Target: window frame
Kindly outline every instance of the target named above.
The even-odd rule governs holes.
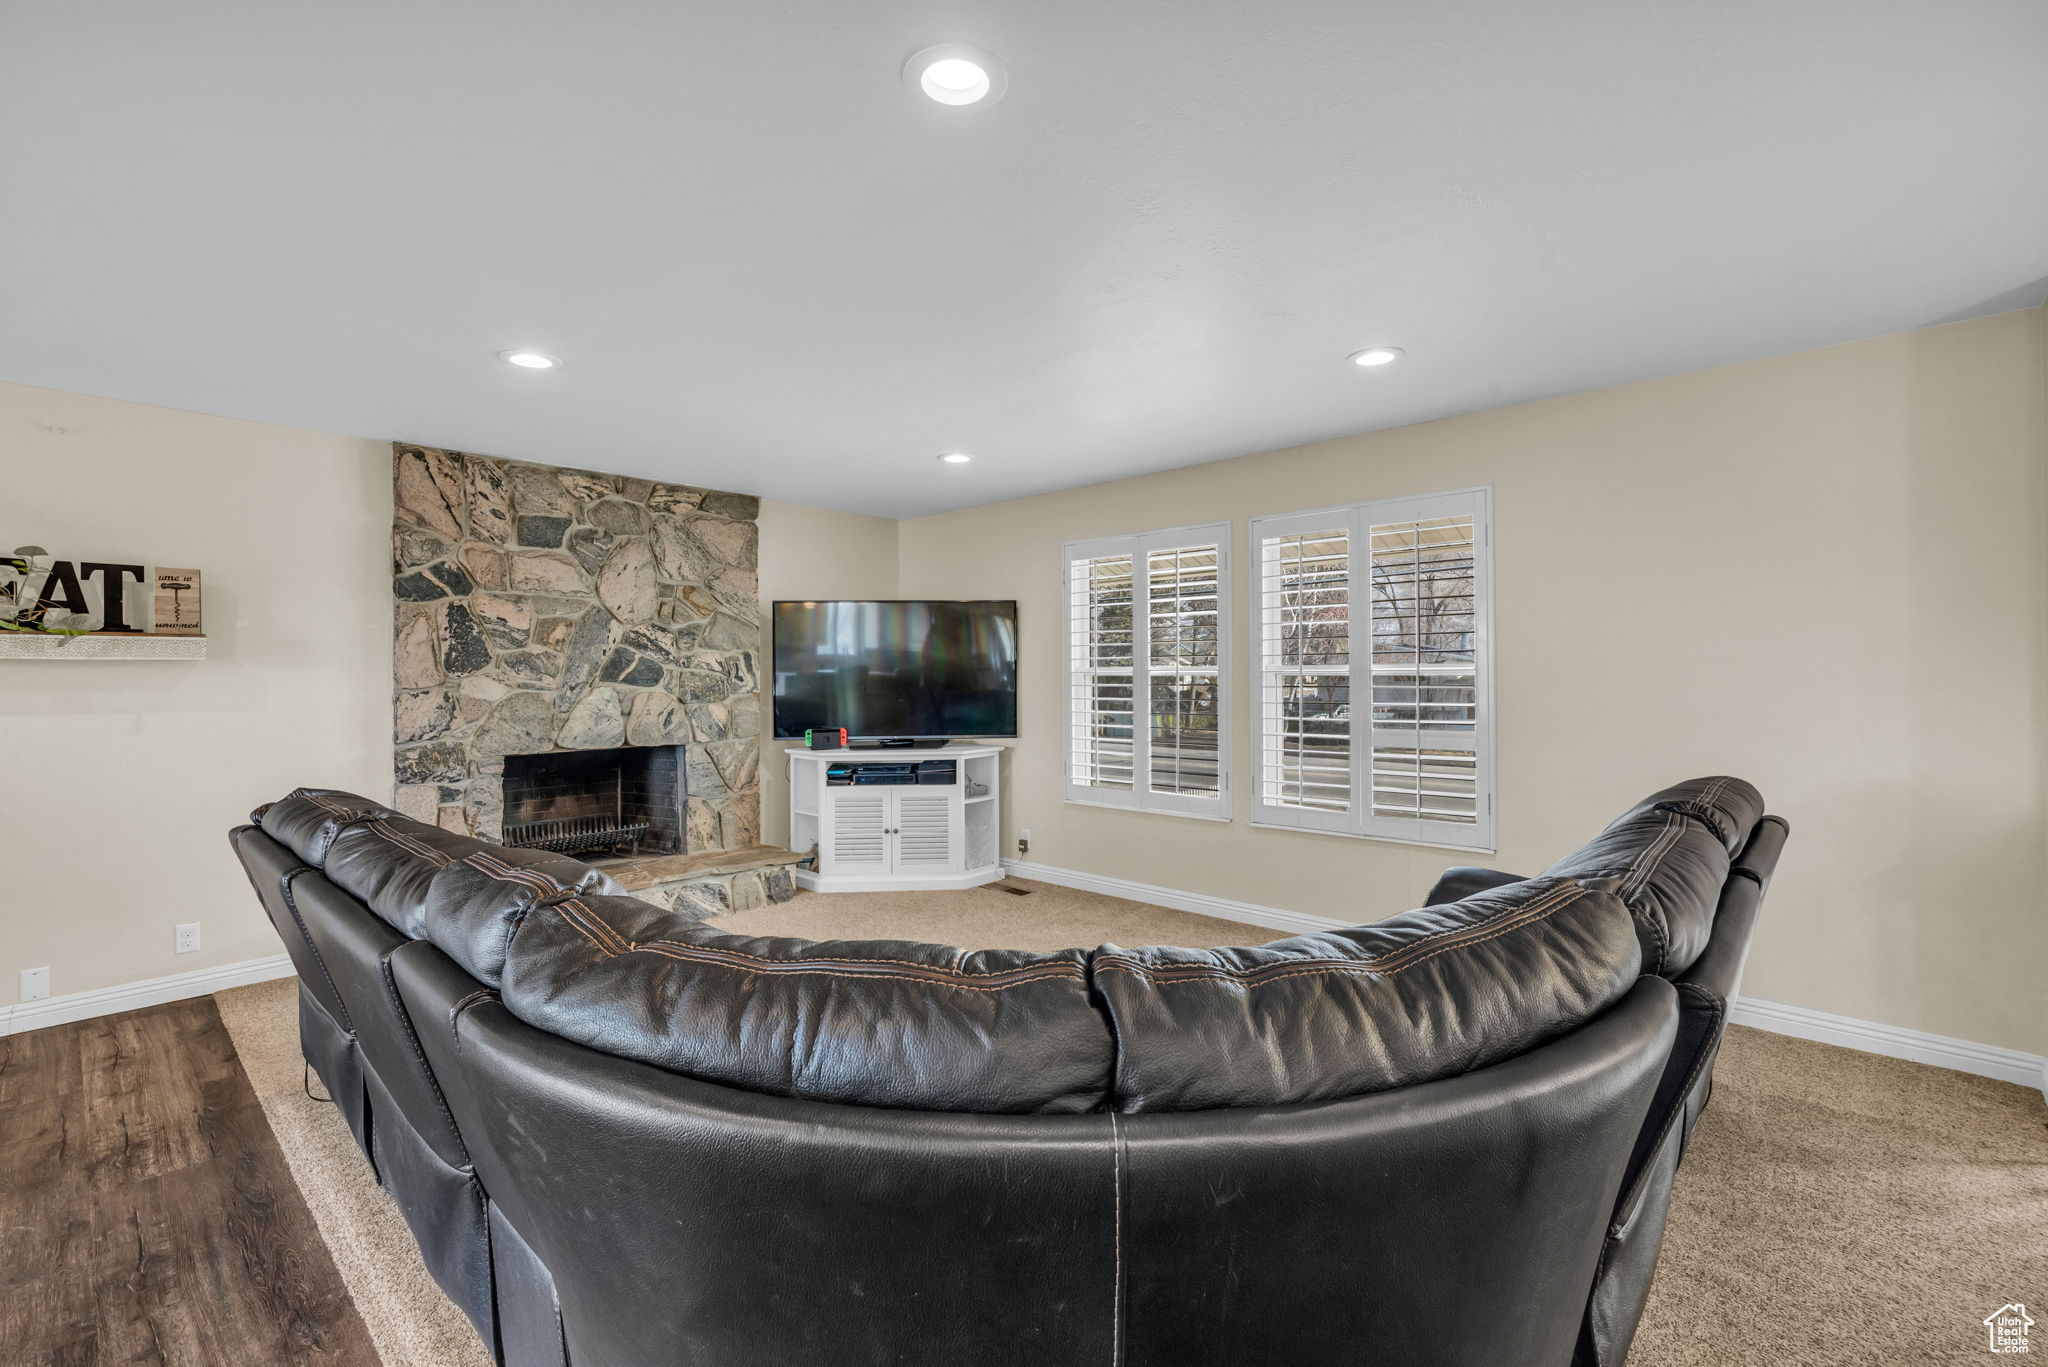
[[[1248,655],[1252,713],[1251,826],[1305,832],[1483,853],[1498,849],[1494,595],[1491,485],[1251,517],[1248,557],[1253,639]],[[1372,709],[1371,650],[1357,648],[1370,637],[1371,568],[1370,531],[1372,525],[1427,520],[1470,513],[1474,521],[1474,693],[1475,821],[1469,826],[1431,820],[1374,815],[1371,802],[1372,728],[1351,728],[1349,809],[1337,812],[1277,804],[1267,800],[1267,759],[1274,718],[1267,709],[1269,609],[1266,575],[1269,539],[1319,532],[1346,533],[1350,660],[1365,659],[1366,686],[1350,688],[1354,718],[1362,707],[1369,723]],[[1365,631],[1359,631],[1359,605],[1366,605]],[[1299,672],[1335,674],[1335,668]],[[1349,662],[1342,671],[1348,678],[1355,666]]]
[[[1232,820],[1230,782],[1234,680],[1231,549],[1232,523],[1227,520],[1063,543],[1061,567],[1063,633],[1062,784],[1067,803],[1228,822]],[[1155,792],[1150,788],[1152,731],[1149,702],[1153,672],[1145,614],[1149,609],[1151,585],[1150,556],[1159,551],[1213,545],[1217,555],[1217,662],[1215,668],[1218,786],[1214,797]],[[1133,611],[1132,644],[1132,787],[1126,790],[1076,782],[1076,688],[1083,672],[1076,659],[1075,563],[1124,555],[1132,557]]]

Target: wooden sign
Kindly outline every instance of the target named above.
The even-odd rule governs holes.
[[[155,574],[153,635],[197,636],[203,634],[201,610],[201,572],[195,569],[173,569],[158,567]]]

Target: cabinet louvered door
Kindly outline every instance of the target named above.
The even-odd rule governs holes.
[[[894,872],[930,874],[960,872],[962,867],[962,832],[956,828],[956,817],[960,809],[950,794],[920,793],[911,788],[893,792]]]
[[[886,790],[855,788],[830,791],[828,801],[831,816],[825,830],[826,848],[821,851],[827,867],[835,873],[884,873],[890,869],[890,795]]]

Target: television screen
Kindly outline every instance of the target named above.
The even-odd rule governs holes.
[[[1017,607],[1014,601],[784,601],[773,604],[773,685],[774,735],[799,738],[809,729],[845,728],[852,736],[875,738],[1015,736],[1016,730]]]

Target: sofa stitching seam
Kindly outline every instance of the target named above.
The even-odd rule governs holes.
[[[1125,1165],[1125,1148],[1117,1114],[1111,1111],[1108,1115],[1112,1152],[1113,1210],[1113,1265],[1111,1367],[1121,1367],[1123,1356],[1122,1338],[1124,1319],[1123,1297],[1124,1291],[1123,1256],[1123,1192]]]
[[[1032,976],[1005,983],[987,986],[951,981],[942,976],[931,976],[881,967],[869,972],[853,972],[813,968],[796,961],[787,967],[755,968],[726,964],[713,965],[730,971],[759,976],[820,976],[862,981],[894,979],[975,992],[992,993],[1039,982],[1065,979],[1077,982],[1086,981],[1077,966],[1063,966],[1053,970],[1031,970]],[[674,948],[648,943],[635,946],[638,950],[683,962],[704,963]]]
[[[1506,919],[1414,942],[1380,958],[1354,962],[1314,959],[1241,970],[1207,965],[1153,966],[1116,956],[1096,956],[1096,969],[1128,972],[1150,979],[1156,987],[1174,983],[1238,979],[1250,987],[1297,977],[1349,973],[1392,976],[1445,952],[1480,944],[1541,921],[1585,898],[1591,890],[1575,886],[1562,888]],[[1488,933],[1475,935],[1469,932],[1482,929]],[[1176,978],[1159,975],[1180,973]]]
[[[778,959],[737,950],[691,944],[667,938],[635,941],[618,938],[615,954],[669,948],[714,959],[737,958],[768,966],[761,971],[775,972],[812,964],[851,967],[872,967],[881,972],[897,966],[923,974],[993,979],[1026,972],[1039,973],[1054,971],[1085,974],[1085,964],[1067,960],[1007,969],[974,970],[900,959],[850,956],[817,957],[806,959]],[[555,904],[558,911],[573,906],[595,918],[578,898]],[[955,964],[970,951],[956,950]],[[742,971],[751,971],[743,965],[726,965]],[[596,939],[586,930],[586,938]]]

